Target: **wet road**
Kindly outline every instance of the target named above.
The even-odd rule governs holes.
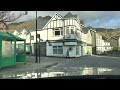
[[[36,64],[29,65],[29,63],[26,67],[26,70],[24,66],[23,68],[24,68],[23,70],[21,67],[20,65],[16,67],[16,71],[15,69],[10,69],[4,70],[6,69],[1,70],[0,77],[1,78],[10,78],[21,79],[38,78],[50,77],[61,76],[71,76],[90,75],[120,75],[120,57],[116,57],[100,56],[82,56],[84,57],[74,58],[66,58],[50,57],[41,57],[41,65],[42,63],[45,64],[45,63],[47,64],[51,62],[55,62],[59,63],[50,67],[44,68],[40,68],[39,66],[39,63],[38,65]],[[39,67],[38,69],[36,67]],[[34,67],[35,67],[36,68],[32,68]],[[32,62],[31,60],[30,62]],[[18,69],[20,68],[22,69]],[[33,59],[34,61],[34,58]],[[5,71],[7,72],[4,72]]]
[[[55,66],[50,69],[56,70],[60,70],[65,69],[63,70],[67,69],[66,70],[73,68],[82,67],[102,67],[100,68],[104,67],[119,68],[120,68],[120,57],[115,57],[101,56],[84,56],[86,57],[74,58],[68,59],[68,61],[64,63],[61,63],[56,66]]]

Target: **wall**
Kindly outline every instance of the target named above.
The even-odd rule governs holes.
[[[81,41],[86,42],[86,33],[85,35],[82,31],[81,36]]]
[[[87,53],[86,54],[92,55],[92,46],[87,46]]]
[[[81,56],[81,46],[79,46],[79,55],[76,55],[76,46],[67,46],[69,45],[64,46],[61,44],[63,43],[51,43],[51,46],[49,46],[48,42],[46,43],[47,47],[47,51],[46,52],[47,56],[55,56],[66,57],[67,50],[71,47],[72,49],[69,53],[70,57],[77,57]],[[59,46],[63,46],[63,50],[63,55],[53,55],[53,46]]]
[[[48,29],[48,40],[56,40],[63,39],[63,36],[62,35],[58,36],[54,36],[53,33],[53,29]]]
[[[92,37],[90,31],[90,29],[86,35],[86,42],[90,44],[92,44]]]
[[[66,56],[66,54],[67,50],[71,47],[72,49],[73,50],[69,51],[69,57],[76,57],[76,46],[68,46],[64,46],[64,56]]]
[[[38,34],[40,34],[40,39],[44,40],[40,42],[45,42],[47,40],[47,30],[37,31]],[[31,36],[34,36],[34,39],[33,40],[31,40],[31,43],[36,43],[36,31],[31,32]],[[27,41],[30,41],[30,39],[29,38],[27,38]],[[29,37],[29,36],[28,37]],[[39,41],[39,40],[38,41]]]

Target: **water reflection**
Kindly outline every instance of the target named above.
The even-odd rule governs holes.
[[[0,74],[0,78],[3,79],[7,78],[10,79],[25,79],[40,78],[52,77],[65,76],[73,76],[88,75],[104,75],[106,71],[107,72],[110,72],[115,69],[111,68],[113,69],[109,68],[102,68],[88,67],[90,68],[86,67],[80,67],[79,70],[75,71],[60,71],[52,72],[54,71],[47,72],[49,71],[44,72],[40,72],[40,70],[29,71],[25,72],[15,72],[3,74]],[[111,74],[109,73],[108,73],[106,74]],[[78,67],[77,68],[78,70]]]

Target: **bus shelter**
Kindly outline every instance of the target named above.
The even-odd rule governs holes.
[[[0,68],[10,66],[16,66],[16,62],[24,62],[25,65],[26,63],[26,40],[12,34],[8,32],[0,32]],[[23,46],[25,46],[23,48],[19,48],[19,51],[16,47],[16,42],[19,42],[17,41],[22,42],[23,42]]]

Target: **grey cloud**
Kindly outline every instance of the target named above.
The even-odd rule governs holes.
[[[89,26],[90,25],[94,27],[101,27],[110,28],[108,27],[112,28],[111,27],[113,28],[120,27],[119,23],[120,19],[120,11],[38,11],[38,16],[44,16],[42,17],[46,16],[50,15],[48,16],[53,16],[55,12],[56,12],[63,16],[67,13],[70,12],[74,14],[78,14],[81,20],[82,18],[83,20],[85,24],[85,25]],[[29,14],[28,15],[23,17],[24,18],[19,19],[18,21],[22,20],[26,20],[31,18],[31,19],[35,18],[35,13],[36,15],[35,11],[29,11]],[[115,20],[117,21],[112,24],[111,20]]]

